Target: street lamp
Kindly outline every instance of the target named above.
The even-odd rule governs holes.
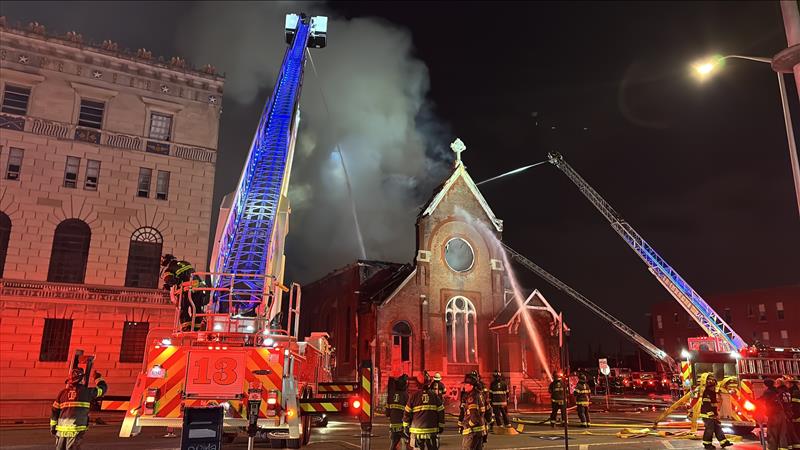
[[[793,178],[798,210],[798,214],[800,214],[800,164],[798,161],[798,155],[791,118],[785,82],[783,74],[785,72],[782,61],[774,61],[773,58],[736,55],[728,55],[722,56],[719,55],[696,62],[692,66],[693,70],[696,76],[702,81],[709,77],[719,68],[723,67],[726,59],[739,59],[769,64],[775,71],[777,75],[779,88],[783,111],[789,151],[790,162]]]

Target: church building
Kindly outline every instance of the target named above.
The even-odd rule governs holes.
[[[335,377],[342,380],[353,379],[360,361],[372,360],[378,372],[380,392],[385,393],[389,378],[405,373],[421,380],[423,371],[441,374],[448,389],[459,385],[466,373],[475,370],[487,381],[498,369],[511,381],[512,391],[520,396],[532,395],[541,402],[551,372],[558,370],[559,361],[556,312],[538,291],[520,293],[516,301],[501,243],[503,224],[496,216],[470,176],[460,156],[464,144],[458,139],[452,146],[457,155],[453,172],[437,189],[421,211],[416,221],[417,245],[413,264],[360,260],[303,287],[303,332],[327,330],[336,351]]]

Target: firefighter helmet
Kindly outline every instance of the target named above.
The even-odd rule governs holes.
[[[407,381],[408,379],[406,374],[403,374],[395,380],[395,389],[401,391],[405,391],[407,388]]]
[[[478,386],[479,382],[478,378],[474,375],[474,371],[464,376],[464,383],[466,384],[470,384],[474,386]]]
[[[580,373],[578,377],[580,382],[581,381],[586,382],[587,380],[587,375],[584,373]]]
[[[503,377],[502,376],[501,372],[497,371],[496,370],[493,374],[493,376],[495,379],[499,379]]]
[[[76,367],[71,370],[70,376],[68,382],[70,384],[76,384],[80,383],[83,378],[85,373],[83,368],[79,367]]]
[[[161,259],[161,267],[165,267],[171,263],[169,262],[171,262],[178,259],[174,255],[170,254],[164,254]]]
[[[441,381],[442,379],[441,373],[437,372],[434,375],[433,380],[436,381]]]

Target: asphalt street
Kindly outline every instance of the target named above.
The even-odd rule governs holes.
[[[614,426],[597,426],[587,431],[581,428],[569,428],[569,448],[577,450],[610,450],[625,449],[638,450],[661,449],[702,449],[699,439],[692,439],[670,437],[666,438],[650,434],[642,437],[622,439],[616,435],[622,428],[639,429],[647,426],[651,413],[625,413],[611,415],[595,414],[594,421]],[[177,450],[180,446],[180,437],[163,438],[165,430],[161,428],[144,429],[140,435],[133,438],[123,439],[117,436],[119,423],[111,423],[107,425],[93,425],[88,434],[83,450],[129,449],[166,450]],[[520,435],[490,435],[486,448],[501,450],[551,449],[565,448],[563,428],[553,428],[549,426],[526,424]],[[309,450],[360,449],[359,424],[354,420],[332,420],[326,428],[313,428]],[[53,449],[53,440],[46,426],[6,426],[0,429],[0,448],[13,450]],[[388,449],[388,423],[381,418],[377,420],[374,428],[371,449]],[[457,433],[453,418],[447,418],[451,421],[441,439],[441,449],[460,449],[461,437]],[[738,442],[734,449],[749,450],[761,449],[759,443],[751,438]],[[247,440],[245,436],[239,436],[233,444],[223,444],[224,449],[247,449]],[[527,415],[522,418],[530,422],[543,420],[545,415]],[[269,448],[269,444],[264,441],[256,441],[256,448]]]

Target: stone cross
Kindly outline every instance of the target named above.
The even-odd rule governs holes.
[[[456,138],[456,139],[450,146],[453,152],[456,153],[456,164],[460,163],[461,161],[461,154],[466,148],[465,144],[458,138]]]

